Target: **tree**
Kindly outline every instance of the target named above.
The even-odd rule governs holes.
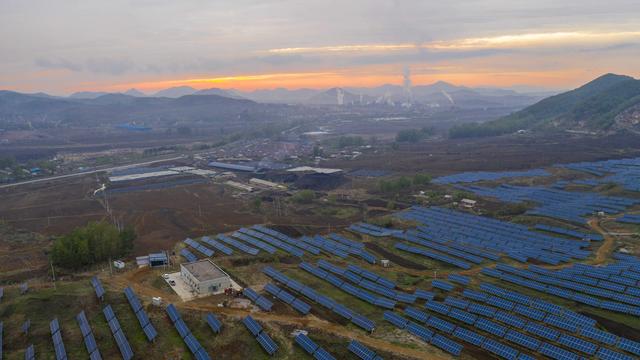
[[[115,226],[103,221],[101,222],[92,222],[83,227],[76,228],[70,234],[59,237],[55,239],[50,255],[52,262],[61,267],[72,269],[78,269],[102,261],[128,254],[133,248],[137,236],[133,227],[127,227],[120,232]]]
[[[315,197],[315,193],[311,190],[301,190],[292,196],[292,201],[296,203],[303,204],[307,204],[311,203],[314,199]]]
[[[262,200],[258,197],[255,197],[251,202],[251,206],[254,212],[260,212],[262,204]]]
[[[422,185],[426,185],[430,183],[432,178],[431,177],[430,175],[426,174],[415,174],[413,178],[413,185],[415,186]]]

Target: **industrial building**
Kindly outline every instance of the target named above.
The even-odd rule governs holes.
[[[232,287],[231,277],[209,259],[204,259],[198,261],[181,264],[181,269],[180,274],[185,283],[190,286],[193,291],[199,295],[209,295],[223,292],[226,289]]]

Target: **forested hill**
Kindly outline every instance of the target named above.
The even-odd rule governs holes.
[[[580,130],[600,132],[616,130],[622,128],[637,127],[640,114],[640,81],[628,76],[606,74],[576,89],[543,99],[537,103],[517,112],[501,118],[481,124],[477,123],[466,124],[454,127],[450,131],[450,136],[455,138],[502,135],[515,132],[522,129],[527,130],[551,131],[556,130]]]

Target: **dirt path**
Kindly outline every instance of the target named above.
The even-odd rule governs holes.
[[[426,355],[431,359],[450,359],[450,358],[431,353],[427,354],[422,351],[391,343],[384,340],[372,337],[361,331],[352,331],[343,326],[320,319],[312,315],[302,318],[263,312],[252,312],[247,310],[224,308],[220,308],[213,304],[198,304],[190,302],[191,303],[182,303],[177,307],[198,311],[211,311],[231,317],[239,319],[250,315],[255,319],[264,322],[298,326],[305,329],[315,329],[333,334],[348,339],[353,339],[358,341],[369,347],[391,353],[404,359],[424,359]]]
[[[612,252],[615,245],[615,238],[602,229],[597,219],[593,219],[588,221],[588,225],[594,230],[603,236],[604,238],[602,245],[598,248],[595,259],[593,263],[595,265],[603,264],[610,256]]]
[[[388,342],[384,340],[372,337],[361,331],[352,331],[343,326],[329,322],[311,315],[300,317],[261,312],[253,312],[241,309],[221,308],[214,304],[202,303],[197,301],[187,302],[182,302],[176,295],[167,293],[139,281],[150,270],[142,268],[102,279],[103,283],[114,289],[123,289],[130,285],[141,300],[159,296],[163,298],[165,302],[172,302],[179,308],[197,311],[203,311],[219,313],[233,318],[240,319],[249,315],[260,321],[265,322],[296,326],[306,329],[317,329],[347,339],[354,339],[372,348],[388,352],[404,359],[424,359],[427,354],[423,351]],[[439,354],[428,353],[428,358],[433,359],[451,359]]]

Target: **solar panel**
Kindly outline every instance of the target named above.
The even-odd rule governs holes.
[[[634,358],[625,354],[614,351],[601,346],[597,353],[597,355],[598,359],[605,360],[633,360]]]
[[[373,351],[368,348],[355,340],[352,340],[349,344],[348,346],[348,350],[352,353],[354,354],[362,360],[374,360],[376,356],[376,352]]]
[[[174,326],[180,335],[183,339],[189,335],[190,331],[183,319],[179,318],[174,324]]]
[[[246,316],[242,321],[246,328],[255,336],[257,336],[262,330],[262,329],[261,325],[256,322],[251,316]]]
[[[303,348],[308,354],[312,355],[319,347],[316,343],[312,341],[309,337],[303,334],[299,334],[294,338],[295,342]]]
[[[570,348],[592,355],[594,354],[598,347],[598,346],[590,342],[566,334],[562,334],[558,340],[559,343],[565,345]]]
[[[431,344],[438,347],[447,352],[455,356],[459,356],[462,350],[463,346],[451,340],[440,335],[436,335],[431,339]]]
[[[409,321],[406,327],[407,331],[412,334],[419,337],[421,339],[426,342],[428,342],[432,339],[434,332],[414,322]]]
[[[104,297],[105,293],[105,291],[100,281],[97,277],[93,277],[91,280],[91,282],[97,297],[100,299],[101,299]]]
[[[176,321],[180,319],[180,315],[177,310],[173,304],[169,304],[166,308],[166,311],[171,321],[175,323]]]
[[[499,342],[489,339],[482,344],[482,348],[486,349],[486,350],[499,356],[505,359],[511,360],[515,360],[519,352],[517,350]]]
[[[592,327],[582,327],[580,330],[580,335],[597,341],[609,345],[615,345],[619,338],[615,335]]]
[[[35,349],[33,345],[29,345],[25,352],[25,360],[34,360],[35,358]]]
[[[549,343],[543,342],[539,349],[539,352],[554,359],[561,360],[578,360],[579,356],[571,352],[550,344]]]
[[[626,338],[621,337],[618,343],[617,347],[621,349],[632,353],[636,355],[640,356],[640,343]]]
[[[504,337],[507,340],[532,350],[536,351],[540,347],[541,342],[535,338],[514,330],[509,330]]]
[[[474,345],[479,346],[485,341],[485,337],[473,331],[466,329],[462,327],[457,327],[453,333],[453,337],[454,336],[464,341]]]
[[[452,333],[453,331],[456,327],[455,325],[449,322],[439,318],[435,316],[430,316],[426,323],[426,324],[437,329],[442,331],[446,333]]]
[[[120,330],[113,334],[117,344],[122,356],[123,360],[128,360],[132,359],[134,355],[132,350],[127,339],[126,338],[121,328]]]
[[[335,360],[335,357],[334,357],[325,350],[323,348],[319,348],[313,355],[314,358],[318,360]]]
[[[212,330],[216,333],[220,333],[222,326],[222,324],[213,313],[208,313],[206,317],[206,320]]]
[[[456,319],[465,323],[471,325],[475,323],[478,317],[476,315],[472,314],[460,309],[455,308],[450,311],[448,315],[452,318]]]
[[[256,338],[256,339],[266,352],[270,355],[272,355],[277,351],[278,347],[277,345],[266,333],[262,332]]]
[[[409,321],[393,312],[388,311],[384,311],[383,318],[392,324],[401,329],[404,329],[407,325]]]
[[[158,334],[156,330],[152,324],[150,322],[148,325],[143,328],[143,333],[144,331],[146,338],[147,336],[148,341],[154,341]]]
[[[499,337],[503,337],[507,330],[504,326],[502,326],[492,321],[487,319],[482,318],[477,320],[474,326],[479,329],[486,331]]]

